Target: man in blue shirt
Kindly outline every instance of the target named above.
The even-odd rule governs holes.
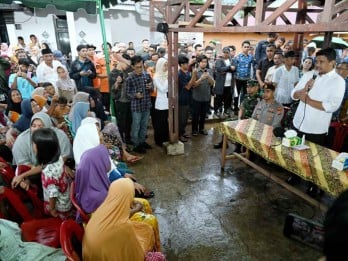
[[[17,89],[19,90],[21,94],[23,99],[29,99],[31,98],[31,94],[34,89],[37,85],[37,78],[28,74],[29,62],[27,59],[19,59],[18,66],[18,72],[16,73],[11,74],[9,78],[9,85],[11,89]]]
[[[238,97],[235,97],[234,109],[237,111],[238,105],[238,98],[240,99],[240,104],[243,100],[243,98],[246,93],[246,90],[247,82],[251,77],[251,67],[252,67],[254,63],[254,59],[252,55],[248,53],[250,46],[250,42],[246,40],[247,41],[243,41],[242,46],[242,52],[235,57],[236,69],[236,86],[238,93]]]
[[[270,44],[274,44],[278,37],[278,34],[276,33],[271,32],[270,34],[269,32],[267,39],[259,42],[258,43],[256,47],[255,54],[256,63],[258,64],[262,59],[266,58],[266,49]]]

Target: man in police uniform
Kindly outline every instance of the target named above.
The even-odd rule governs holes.
[[[282,118],[283,118],[284,112],[283,106],[279,103],[275,101],[274,96],[275,86],[269,83],[264,85],[264,91],[263,98],[256,106],[252,115],[252,118],[259,121],[264,124],[273,126],[273,128],[278,127],[280,126]]]
[[[246,119],[251,118],[252,115],[255,107],[261,99],[261,97],[258,92],[258,81],[254,80],[255,79],[251,79],[247,81],[247,94],[244,98],[240,106],[240,109],[238,115],[238,119]]]

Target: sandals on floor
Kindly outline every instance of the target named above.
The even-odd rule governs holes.
[[[155,195],[156,194],[152,191],[148,191],[141,193],[139,193],[136,189],[135,193],[135,197],[148,199],[149,198],[153,198]]]
[[[143,156],[134,156],[134,157],[130,159],[126,159],[126,163],[130,163],[131,164],[136,162],[144,158]]]

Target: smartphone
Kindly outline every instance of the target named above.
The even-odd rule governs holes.
[[[316,222],[302,217],[291,213],[286,216],[283,232],[284,235],[289,238],[294,239],[305,244],[314,248],[321,251],[323,250],[324,240],[324,229],[322,224]]]

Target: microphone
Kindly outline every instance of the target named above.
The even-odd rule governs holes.
[[[313,81],[315,81],[315,79],[316,79],[318,75],[317,72],[314,72],[312,78]],[[307,92],[308,93],[310,91],[314,84],[313,82],[313,85],[309,86],[308,85]]]
[[[314,72],[312,78],[314,81],[316,79],[318,75],[317,72]]]

